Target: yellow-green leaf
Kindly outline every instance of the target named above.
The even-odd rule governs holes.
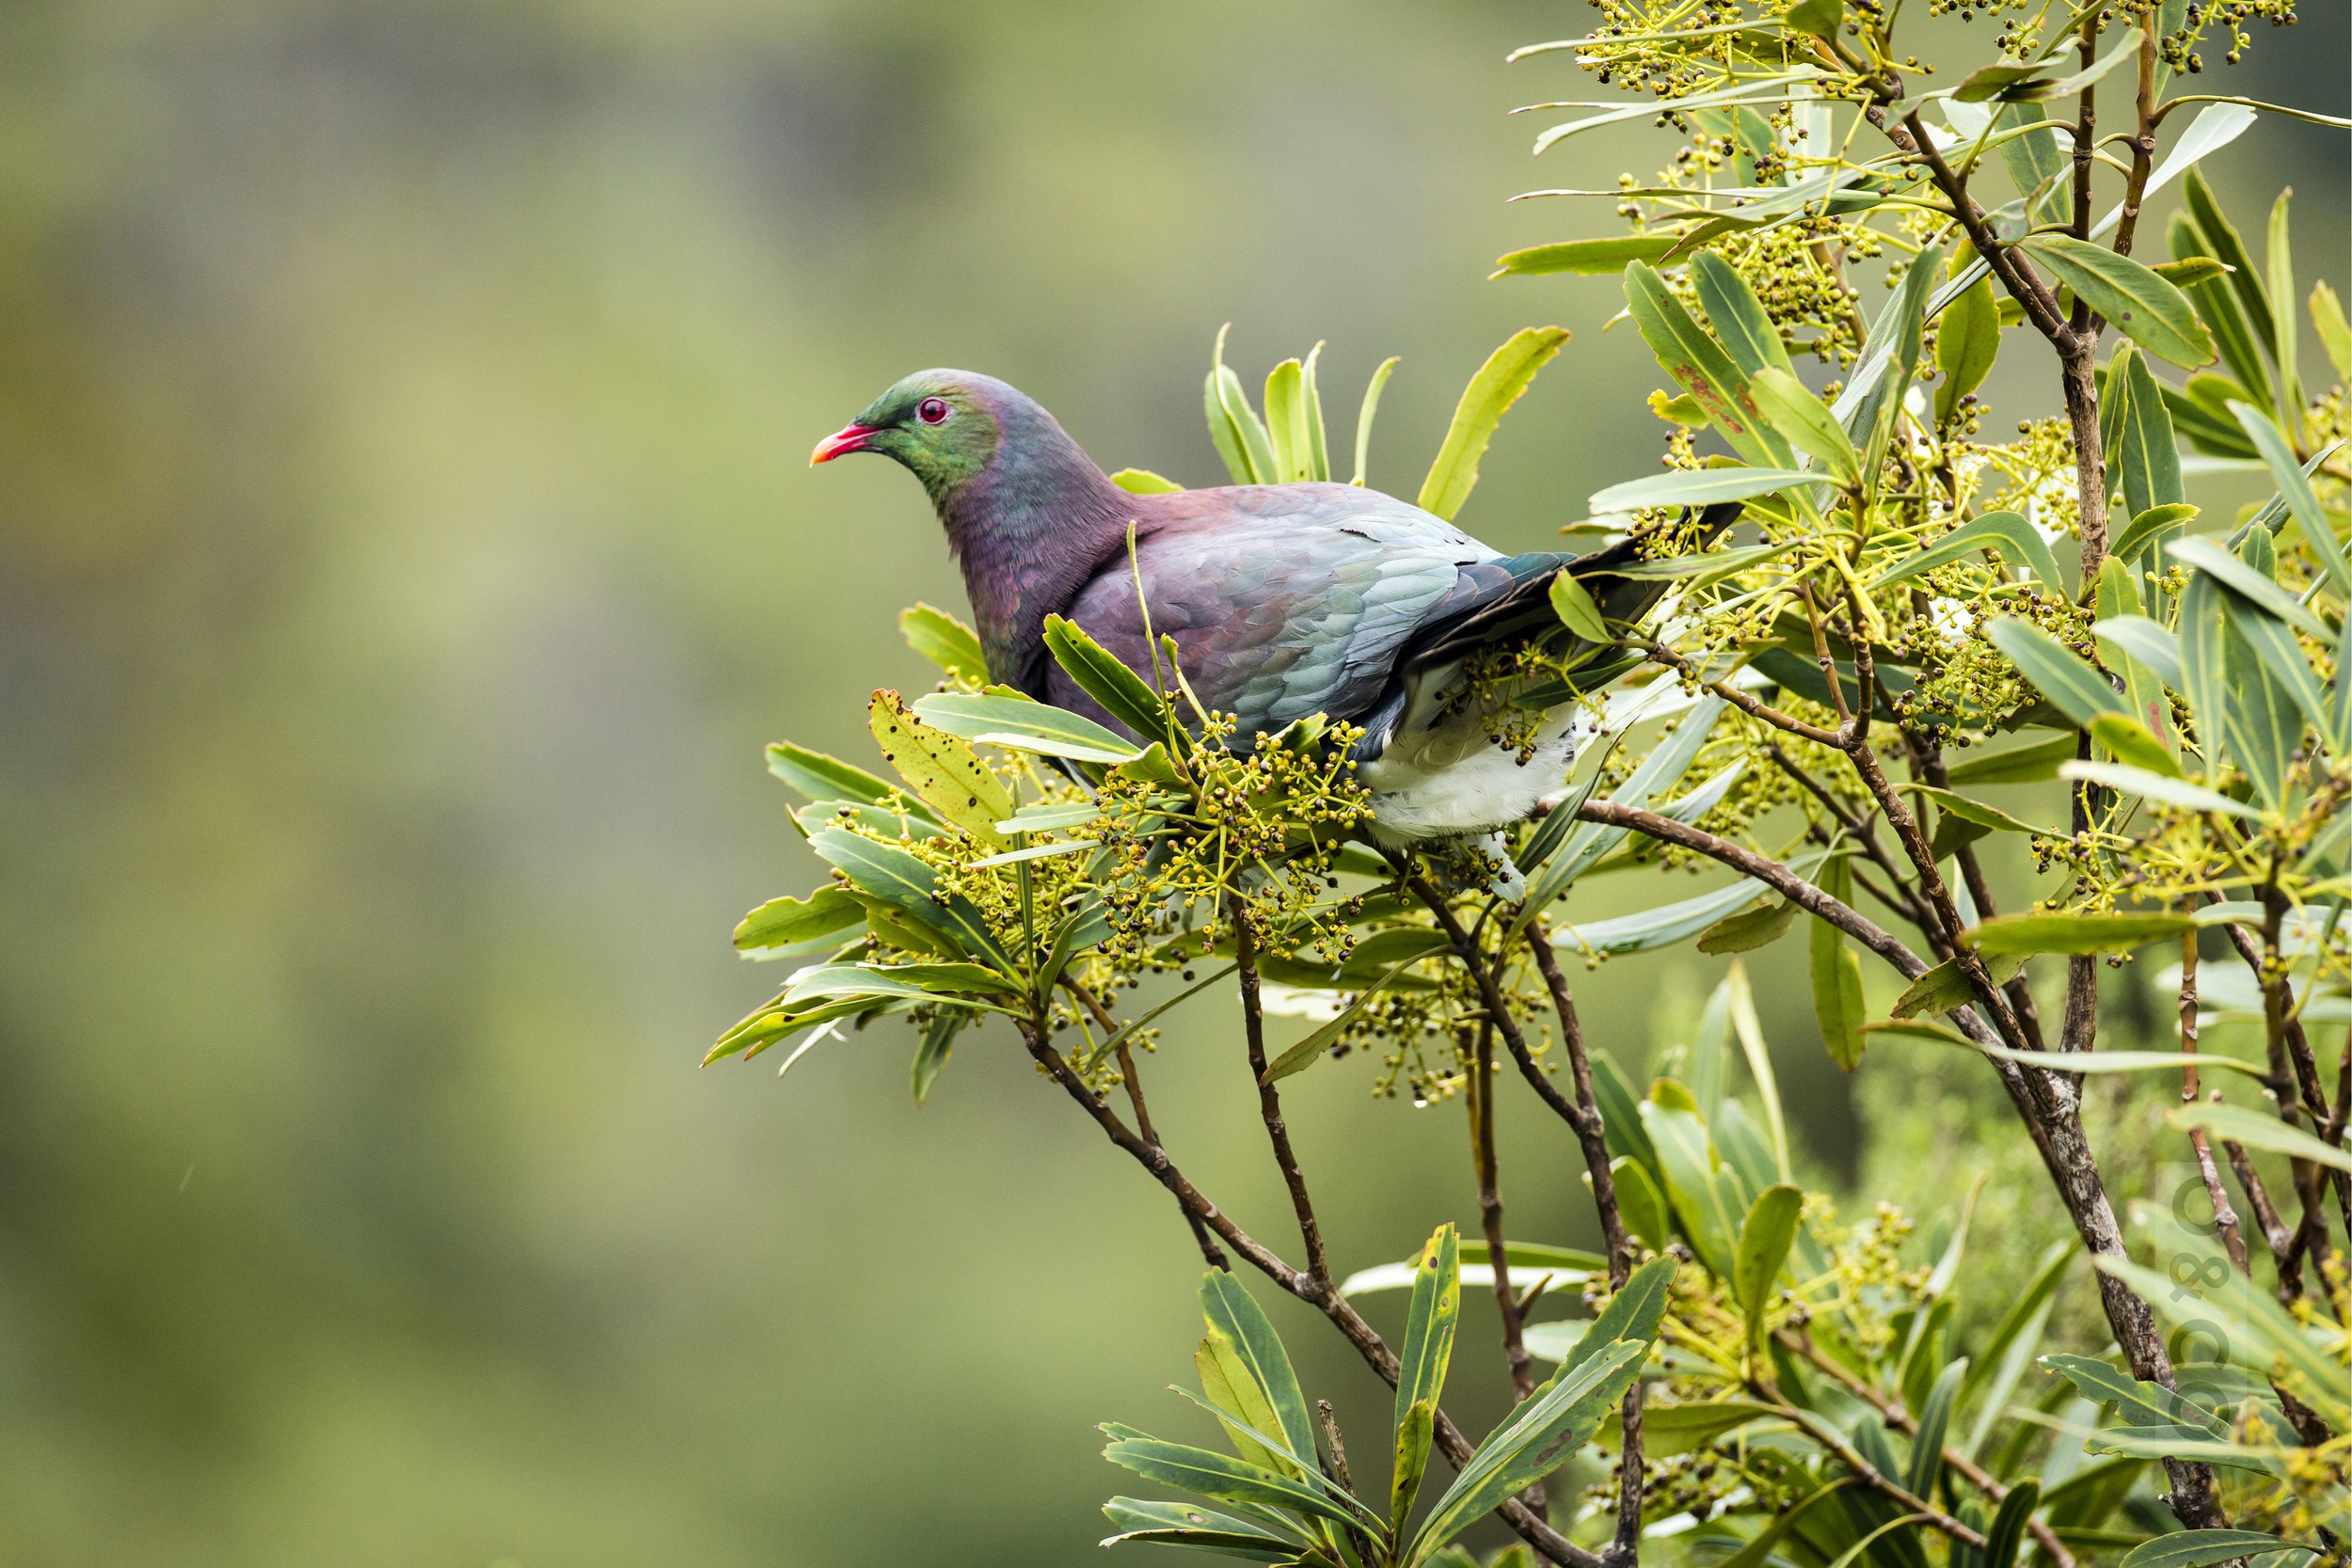
[[[931,806],[943,819],[982,844],[999,847],[1007,842],[998,833],[996,822],[1014,814],[1014,801],[1005,785],[962,739],[916,720],[897,691],[877,691],[869,706],[869,728],[884,757],[914,795]]]
[[[1521,329],[1494,352],[1464,390],[1445,439],[1418,496],[1419,506],[1449,521],[1457,514],[1477,482],[1480,462],[1502,416],[1570,337],[1565,327],[1547,326]]]

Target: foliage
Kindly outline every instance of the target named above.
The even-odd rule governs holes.
[[[2261,267],[2195,167],[2272,106],[2181,89],[2278,3],[1931,6],[1989,13],[1999,55],[1943,87],[1896,45],[1896,7],[1603,0],[1596,33],[1536,47],[1632,94],[1542,133],[1538,153],[1596,126],[1653,118],[1684,138],[1663,173],[1547,198],[1606,197],[1632,230],[1507,255],[1501,276],[1622,269],[1627,317],[1664,372],[1665,470],[1596,490],[1582,531],[1640,546],[1632,573],[1668,585],[1655,615],[1625,623],[1565,572],[1551,601],[1590,662],[1504,671],[1523,709],[1580,702],[1594,734],[1581,784],[1502,845],[1394,853],[1371,845],[1346,724],[1318,719],[1254,738],[1195,699],[1167,639],[1151,671],[1123,669],[1073,625],[1048,623],[1047,651],[1136,741],[982,680],[968,634],[939,610],[910,611],[909,641],[942,666],[941,692],[876,698],[873,733],[898,782],[787,747],[771,755],[834,884],[748,916],[737,942],[755,957],[817,957],[711,1053],[750,1055],[903,1011],[920,1027],[915,1092],[928,1093],[960,1029],[1002,1014],[1042,1070],[1178,1199],[1209,1263],[1201,1396],[1236,1449],[1232,1458],[1112,1429],[1111,1459],[1219,1506],[1113,1501],[1118,1536],[1327,1566],[1440,1562],[1488,1509],[1551,1561],[1614,1568],[1643,1548],[1761,1563],[1983,1568],[2127,1549],[2126,1563],[2223,1561],[2263,1548],[2343,1556],[2352,1432],[2344,1227],[2352,1221],[2344,1069],[2329,1088],[2314,1033],[2352,982],[2352,813],[2344,327],[2331,293],[2296,297],[2285,197],[2270,211]],[[1894,1206],[1841,1227],[1828,1196],[1797,1185],[1769,1053],[1740,969],[1714,992],[1684,1065],[1642,1091],[1581,1040],[1562,964],[1682,943],[1730,954],[1782,941],[1802,919],[1820,1037],[1843,1069],[1887,1052],[1964,1051],[2003,1093],[2074,1233],[2019,1274],[1968,1271],[1971,1195],[1928,1254]],[[1464,1102],[1515,1414],[1474,1449],[1439,1411],[1463,1266],[1449,1229],[1412,1263],[1334,1276],[1279,1109],[1279,1081],[1358,1050],[1378,1057],[1375,1091]],[[1243,1001],[1246,1054],[1306,1254],[1294,1267],[1191,1186],[1151,1128],[1135,1055],[1166,1008],[1232,978]],[[1285,1355],[1228,1269],[1237,1258],[1327,1315],[1398,1392],[1388,1505],[1358,1497],[1336,1429],[1312,1421]],[[1498,1048],[1581,1148],[1607,1250],[1582,1258],[1503,1239],[1494,1134]],[[1253,408],[1219,341],[1203,397],[1213,441],[1238,483],[1324,481],[1333,472],[1312,355],[1278,365]],[[2179,1089],[2161,1125],[2194,1199],[2121,1206],[2085,1130],[2086,1085],[2155,1075]],[[1532,327],[1500,348],[1467,390],[1420,500],[1453,516],[1500,419],[1566,334]],[[2177,1050],[2099,1051],[2102,968],[2170,953]],[[1607,921],[1567,920],[1561,894],[1609,871],[1706,866],[1738,879]],[[2059,409],[1989,441],[1983,388],[2005,352],[2055,372]],[[2143,203],[2176,182],[2186,198],[2159,265],[2133,255]],[[1409,1282],[1415,1295],[1400,1359],[1350,1299]],[[2188,497],[2212,471],[2261,474],[2272,496],[2226,517]],[[1618,1450],[1616,1477],[1549,1497],[1541,1482],[1589,1441]],[[2126,133],[2075,147],[2103,83],[2134,86]],[[2097,1299],[2101,1329],[2063,1349],[2048,1336],[2061,1291]],[[2052,879],[2030,908],[2001,911],[2005,859]],[[1434,1444],[1460,1477],[1414,1524],[1419,1478]],[[1559,1286],[1580,1287],[1599,1325],[1529,1316]],[[2248,1055],[2200,1048],[2202,1026],[2250,1017]],[[1127,994],[1174,970],[1189,987],[1148,1011],[1121,1011]],[[1320,1025],[1270,1057],[1263,1019],[1288,1010]],[[2339,379],[2326,388],[2296,349],[2305,309]],[[1646,1289],[1664,1292],[1654,1331],[1610,1315]],[[1692,509],[1744,502],[1736,536],[1699,531]],[[1359,481],[1385,364],[1366,394],[1355,441]],[[1874,261],[1888,293],[1871,310],[1852,275]],[[1727,1086],[1737,1046],[1757,1110]]]

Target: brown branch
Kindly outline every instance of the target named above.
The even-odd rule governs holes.
[[[1309,1276],[1327,1291],[1331,1290],[1331,1277],[1320,1228],[1280,1107],[1279,1092],[1266,1078],[1268,1064],[1263,1046],[1263,1015],[1255,941],[1244,905],[1237,896],[1228,896],[1228,909],[1234,929],[1235,956],[1244,1017],[1247,1055],[1259,1101],[1262,1120],[1293,1206],[1306,1253]]]
[[[1495,1032],[1491,1019],[1480,1023],[1473,1053],[1468,1106],[1473,1162],[1484,1237],[1492,1271],[1503,1348],[1516,1400],[1525,1401],[1536,1386],[1532,1360],[1523,1339],[1523,1308],[1510,1280],[1496,1145],[1493,1085],[1493,1048]],[[1533,1497],[1531,1506],[1542,1506]]]
[[[1288,1293],[1324,1312],[1384,1382],[1393,1387],[1399,1377],[1399,1362],[1383,1339],[1339,1291],[1295,1269],[1247,1233],[1185,1178],[1162,1148],[1147,1142],[1127,1127],[1103,1097],[1094,1092],[1030,1022],[1017,1019],[1016,1026],[1029,1053],[1100,1126],[1107,1137],[1207,1224],[1237,1254]],[[1565,1568],[1608,1568],[1601,1558],[1573,1543],[1513,1498],[1496,1511],[1518,1534],[1547,1560]],[[1457,1471],[1475,1449],[1448,1415],[1439,1409],[1434,1420],[1436,1443]]]
[[[2144,24],[2136,64],[2137,83],[2135,103],[2136,131],[2131,142],[2132,162],[2113,248],[2117,255],[2130,255],[2146,191],[2153,170],[2157,111],[2156,80],[2159,65],[2156,27]]]
[[[2223,1140],[2223,1150],[2273,1258],[2279,1278],[2278,1292],[2282,1304],[2290,1304],[2303,1292],[2295,1232],[2286,1226],[2242,1145],[2231,1140]]]
[[[2214,1213],[2214,1221],[2228,1253],[2241,1274],[2250,1278],[2250,1264],[2239,1220],[2229,1200],[2214,1161],[2208,1134],[2202,1127],[2191,1127],[2188,1134]],[[2198,1044],[2197,934],[2193,929],[2183,936],[2183,969],[2178,1004],[2179,1037],[2183,1055],[2193,1057]],[[2181,1098],[2184,1106],[2196,1104],[2200,1097],[2198,1069],[2193,1060],[2184,1063]]]
[[[1589,1059],[1574,1001],[1547,934],[1538,922],[1531,926],[1526,940],[1554,1005],[1578,1098],[1568,1123],[1576,1131],[1585,1159],[1602,1227],[1612,1291],[1622,1289],[1629,1275],[1634,1249],[1625,1229],[1606,1140],[1605,1119],[1593,1088]],[[1645,1481],[1644,1459],[1644,1388],[1638,1377],[1628,1388],[1621,1406],[1621,1447],[1617,1525],[1609,1556],[1613,1563],[1632,1565],[1637,1557]],[[1557,1111],[1567,1111],[1533,1057],[1517,1052],[1522,1072]]]
[[[2252,972],[2263,990],[2269,1065],[2273,1077],[2289,1081],[2296,1094],[2280,1093],[2280,1114],[2292,1124],[2297,1095],[2314,1133],[2324,1132],[2344,1113],[2341,1103],[2332,1112],[2321,1080],[2313,1049],[2294,1006],[2291,984],[2284,966],[2277,962],[2285,904],[2274,882],[2263,889],[2265,911],[2263,948],[2257,949],[2249,934],[2233,923],[2225,926],[2234,950]],[[2308,1172],[2297,1163],[2298,1189],[2332,1186],[2348,1236],[2352,1234],[2352,1173],[2316,1165]]]
[[[2073,212],[2070,229],[2074,238],[2089,239],[2093,193],[2091,176],[2094,166],[2096,113],[2094,82],[2086,84],[2080,91],[2072,153],[2073,172]],[[2100,13],[2093,9],[2085,14],[2077,40],[2078,62],[2086,72],[2095,62],[2097,42],[2101,27]],[[2088,317],[2088,305],[2078,299],[2074,325],[2080,333]]]
[[[1975,249],[2023,309],[2028,320],[2055,345],[2064,349],[2073,340],[2067,320],[2059,313],[2056,297],[1994,233],[1988,216],[1967,193],[1964,180],[1949,167],[1914,111],[1899,123],[1888,119],[1882,103],[1866,110],[1866,116],[1900,151],[1924,164],[1948,202]]]

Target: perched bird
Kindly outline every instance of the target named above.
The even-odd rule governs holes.
[[[1333,483],[1244,485],[1137,496],[1114,485],[1044,408],[1002,380],[945,368],[908,375],[813,451],[812,465],[865,451],[894,458],[925,484],[962,573],[991,679],[1119,728],[1050,658],[1041,635],[1048,615],[1066,616],[1135,671],[1153,670],[1149,634],[1174,637],[1184,674],[1205,705],[1238,717],[1242,739],[1317,713],[1364,728],[1355,752],[1376,837],[1392,847],[1437,836],[1485,833],[1527,817],[1563,788],[1575,746],[1572,704],[1546,711],[1531,742],[1499,743],[1493,702],[1466,701],[1463,663],[1471,653],[1541,639],[1574,645],[1549,600],[1552,578],[1567,570],[1613,621],[1636,621],[1657,601],[1662,583],[1613,575],[1636,558],[1629,543],[1580,557],[1544,551],[1505,557],[1426,511],[1365,487]],[[1736,503],[1706,515],[1709,534],[1737,515]]]

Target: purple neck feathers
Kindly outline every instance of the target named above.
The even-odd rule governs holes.
[[[1041,695],[1043,684],[1042,622],[1047,615],[1065,611],[1081,589],[1123,550],[1128,521],[1144,515],[1149,499],[1118,489],[1043,409],[1032,404],[999,408],[1000,441],[991,462],[969,481],[932,499],[965,581],[991,678]]]

